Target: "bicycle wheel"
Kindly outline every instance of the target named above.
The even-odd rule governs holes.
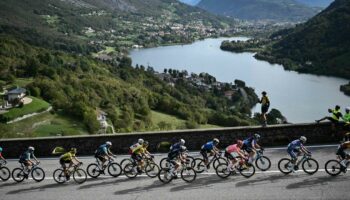
[[[133,160],[130,158],[127,158],[123,159],[120,163],[121,169],[124,169],[127,164],[132,163],[133,163]]]
[[[183,168],[181,171],[181,178],[186,182],[193,182],[196,178],[196,171],[191,167],[185,167],[187,168]]]
[[[314,159],[313,158],[309,158],[302,163],[302,167],[305,173],[306,171],[306,173],[311,175],[317,172],[319,167],[319,166],[318,162]]]
[[[10,178],[11,174],[9,169],[6,167],[0,167],[0,179],[4,181],[6,181]]]
[[[228,164],[227,160],[225,158],[221,157],[218,158],[213,161],[213,166],[215,170],[218,166],[218,165],[223,164]]]
[[[64,170],[62,169],[56,169],[53,173],[53,178],[57,183],[61,184],[65,182],[66,180],[65,173],[64,175]]]
[[[131,163],[130,163],[126,165],[123,170],[125,175],[129,178],[134,178],[136,177],[138,173],[136,167],[137,166]]]
[[[254,165],[247,166],[241,165],[239,165],[238,169],[241,175],[247,178],[248,178],[254,175],[255,173],[255,169]]]
[[[291,160],[287,158],[282,158],[278,163],[278,169],[284,174],[288,174],[292,172],[291,168],[290,170],[289,167],[291,164]]]
[[[265,156],[263,156],[259,157],[257,160],[256,158],[255,164],[258,169],[262,171],[264,171],[268,170],[271,166],[271,162],[269,158]]]
[[[162,168],[164,169],[161,169],[158,175],[158,179],[162,182],[164,183],[168,183],[172,181],[173,178],[170,173],[170,170],[166,168]]]
[[[216,169],[215,170],[217,175],[221,178],[226,178],[231,175],[231,173],[228,169],[228,165],[224,163],[220,164],[216,167]]]
[[[196,173],[200,173],[204,172],[204,171],[206,168],[205,164],[203,159],[199,158],[197,158],[193,161],[195,162],[195,166],[194,171],[195,169]]]
[[[108,172],[111,176],[116,177],[118,177],[120,174],[121,176],[122,170],[121,166],[117,163],[112,163],[110,164],[109,164],[108,168]]]
[[[79,184],[80,184],[84,183],[87,179],[87,175],[85,171],[85,170],[78,168],[73,172],[73,178],[75,181],[76,182]]]
[[[336,176],[340,174],[341,172],[342,167],[339,161],[335,160],[330,160],[326,162],[325,166],[325,170],[328,174],[332,176]]]
[[[191,166],[193,169],[195,166],[195,161],[194,157],[190,156],[187,156],[186,160],[190,167]]]
[[[21,168],[15,168],[12,172],[12,176],[13,180],[15,180],[17,182],[22,182],[25,178],[26,177],[29,175],[25,174],[24,170]]]
[[[31,173],[31,175],[34,181],[35,180],[36,182],[40,182],[43,181],[45,177],[45,173],[43,169],[39,167],[37,167],[33,169]]]
[[[159,165],[161,169],[169,168],[170,165],[169,164],[168,158],[162,158]]]
[[[100,174],[100,169],[98,165],[94,163],[90,164],[89,164],[86,170],[88,175],[93,178],[97,178]]]
[[[145,170],[145,171],[148,177],[149,176],[150,178],[154,178],[157,177],[160,171],[160,169],[158,165],[152,162],[147,164],[146,163]]]

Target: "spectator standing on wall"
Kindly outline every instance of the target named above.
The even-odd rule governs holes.
[[[264,90],[262,93],[262,96],[259,102],[260,104],[261,102],[261,114],[263,121],[263,126],[266,127],[267,125],[267,117],[266,115],[268,111],[270,105],[270,101],[268,97],[266,92]]]

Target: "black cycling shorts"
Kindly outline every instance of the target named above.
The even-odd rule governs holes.
[[[204,160],[208,160],[208,152],[207,151],[202,149],[200,152],[201,155],[203,156]]]

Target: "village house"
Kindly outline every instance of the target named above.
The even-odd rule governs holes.
[[[11,102],[17,99],[22,100],[26,95],[26,89],[22,88],[15,88],[17,89],[13,89],[7,92],[6,97],[7,95],[7,99],[10,103]]]

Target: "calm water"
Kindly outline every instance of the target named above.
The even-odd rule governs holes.
[[[281,65],[272,65],[267,62],[257,60],[253,57],[254,53],[233,53],[220,50],[220,45],[223,40],[227,40],[228,38],[216,38],[218,39],[208,39],[188,45],[184,45],[161,47],[146,49],[134,50],[130,52],[134,67],[137,64],[147,66],[152,66],[156,70],[162,72],[164,68],[169,68],[198,73],[202,72],[206,72],[216,77],[218,81],[225,82],[233,82],[236,78],[245,81],[248,86],[255,88],[257,94],[260,95],[262,91],[266,90],[271,102],[271,107],[279,109],[287,118],[291,122],[311,122],[326,115],[329,107],[333,108],[335,104],[339,104],[343,110],[345,106],[350,106],[350,98],[339,91],[340,85],[349,82],[344,79],[302,74],[290,71],[285,71]],[[248,38],[236,37],[234,38],[229,38],[231,40],[245,40]],[[259,113],[260,106],[258,106],[252,110]]]

